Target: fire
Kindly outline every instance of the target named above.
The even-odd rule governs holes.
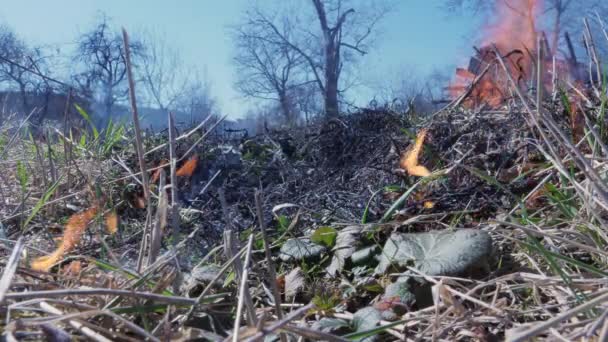
[[[534,50],[537,39],[537,35],[536,18],[542,9],[542,5],[540,0],[496,0],[494,9],[497,22],[488,26],[485,31],[485,36],[482,41],[483,46],[495,44],[503,55],[513,50]]]
[[[418,164],[418,158],[424,143],[425,138],[427,133],[427,129],[423,128],[418,133],[414,144],[402,157],[400,164],[401,168],[407,171],[410,175],[414,176],[425,177],[430,175],[431,173],[427,168],[423,166]]]
[[[533,60],[530,56],[530,52],[535,51],[538,34],[536,19],[543,7],[541,0],[495,0],[494,7],[494,22],[484,27],[484,34],[481,41],[482,46],[471,60],[467,69],[461,68],[457,69],[453,83],[448,89],[453,99],[461,96],[474,81],[475,83],[463,104],[470,108],[485,104],[493,108],[499,107],[509,95],[509,85],[502,69],[497,62],[494,47],[495,46],[505,62],[509,71],[520,87],[533,78]]]

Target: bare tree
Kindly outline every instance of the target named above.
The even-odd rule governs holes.
[[[35,126],[40,124],[47,114],[49,99],[54,90],[47,80],[39,77],[33,73],[50,75],[46,56],[40,48],[31,48],[22,40],[8,26],[0,25],[0,83],[6,91],[15,91],[18,95],[18,106],[14,109],[24,113],[37,109],[37,112],[31,117],[31,121]]]
[[[303,77],[303,70],[304,60],[301,54],[281,42],[274,40],[274,33],[257,24],[255,20],[255,15],[249,15],[244,23],[234,28],[234,39],[237,51],[234,61],[237,67],[237,75],[238,79],[236,86],[245,96],[266,100],[278,101],[284,119],[288,124],[292,124],[296,121],[295,108],[292,98],[296,89],[310,82]],[[280,29],[281,36],[291,40],[292,28],[288,20],[283,20]]]
[[[151,33],[149,33],[144,41],[145,51],[143,58],[142,67],[143,80],[147,97],[152,104],[165,111],[173,108],[188,84],[190,77],[188,70],[185,68],[177,49],[173,48],[168,42],[165,36]]]
[[[76,62],[81,62],[84,70],[74,77],[84,91],[99,95],[106,117],[111,115],[114,104],[127,98],[126,72],[124,48],[120,33],[110,27],[109,19],[103,15],[99,22],[89,31],[85,33],[79,38],[77,52],[74,58]],[[131,46],[132,59],[136,62],[143,57],[144,48],[141,42],[133,39]]]
[[[213,114],[217,109],[217,104],[215,99],[212,95],[211,88],[211,84],[206,77],[201,78],[197,73],[194,76],[184,88],[179,97],[175,101],[175,106],[178,111],[188,115],[189,124],[193,125],[200,121],[206,117]]]
[[[293,13],[283,18],[294,28],[294,33],[290,36],[285,35],[279,24],[272,18],[260,11],[256,11],[251,21],[261,29],[271,33],[267,36],[274,44],[281,44],[296,52],[303,58],[314,81],[323,95],[325,113],[329,118],[339,114],[340,78],[345,66],[355,62],[357,56],[366,55],[376,23],[386,14],[386,9],[380,6],[373,6],[373,10],[365,10],[358,14],[348,0],[311,0],[314,17],[318,24],[316,29],[304,25],[305,20],[293,17]]]

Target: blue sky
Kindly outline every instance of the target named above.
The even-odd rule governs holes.
[[[124,26],[130,33],[150,30],[163,33],[174,47],[179,50],[186,64],[195,66],[205,73],[212,83],[214,94],[217,98],[223,111],[237,117],[245,113],[250,103],[246,101],[233,89],[234,77],[231,59],[233,52],[228,27],[237,23],[243,12],[251,5],[252,1],[242,0],[183,0],[179,1],[153,0],[0,0],[0,22],[7,24],[29,43],[58,45],[65,54],[70,52],[78,35],[92,26],[98,13],[105,12],[116,25]],[[381,33],[374,49],[361,62],[361,83],[394,75],[404,69],[413,70],[422,75],[435,67],[442,68],[462,62],[471,52],[471,39],[479,25],[479,20],[468,14],[449,14],[440,8],[442,0],[396,0],[394,10],[385,17],[379,28]],[[259,0],[265,7],[277,4],[282,0]],[[369,95],[369,90],[361,89],[354,94],[364,97]]]

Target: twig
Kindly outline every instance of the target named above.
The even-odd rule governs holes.
[[[227,115],[222,116],[217,122],[212,125],[206,133],[201,136],[198,140],[194,142],[190,148],[177,160],[180,161],[186,158],[202,140],[204,140],[207,135],[211,132],[223,121],[227,118]]]
[[[259,332],[247,339],[246,342],[255,342],[262,341],[264,338],[266,336],[281,328],[292,321],[297,319],[306,314],[307,312],[315,307],[315,303],[310,303],[292,312],[287,316],[283,319],[278,321],[271,325],[263,329]]]
[[[209,119],[213,116],[209,115],[198,125],[189,132],[180,136],[175,139],[176,142],[187,138],[204,126],[209,120]],[[144,154],[147,155],[154,152],[159,150],[164,147],[169,143],[163,143],[151,149]]]
[[[226,255],[229,259],[233,259],[232,257],[236,254],[235,249],[235,242],[233,238],[233,231],[229,229],[224,232],[224,248]],[[254,307],[252,299],[248,291],[244,293],[243,299],[246,305],[248,316],[248,320],[249,326],[255,326],[257,321]],[[243,271],[243,266],[239,258],[235,258],[233,262],[234,269],[239,281],[242,277]]]
[[[264,243],[265,256],[268,264],[268,280],[272,289],[276,314],[279,320],[283,318],[283,312],[282,314],[280,292],[277,283],[277,278],[274,263],[273,264],[270,248],[270,242],[266,232],[264,219],[263,215],[261,193],[260,189],[255,191],[255,203],[258,217],[259,225]],[[282,342],[286,342],[287,340],[284,334],[280,333],[280,338]]]
[[[170,170],[171,192],[171,203],[170,207],[171,213],[171,223],[173,230],[173,244],[176,244],[179,237],[180,228],[179,223],[179,204],[177,200],[177,187],[176,164],[176,154],[175,150],[176,146],[175,131],[173,113],[168,112],[169,145]]]
[[[351,340],[338,336],[318,330],[314,330],[314,329],[303,326],[298,326],[289,324],[282,326],[282,329],[296,334],[307,338],[313,340],[333,342],[347,342],[351,341]]]
[[[151,233],[150,245],[148,257],[147,267],[151,266],[155,262],[160,250],[163,231],[166,225],[167,215],[167,202],[165,184],[165,173],[164,169],[160,169],[159,186],[159,199],[156,211],[155,220]]]
[[[171,222],[173,237],[173,248],[177,250],[177,242],[179,238],[180,232],[179,202],[177,199],[178,194],[177,187],[178,186],[176,172],[176,141],[174,136],[176,132],[173,114],[168,111],[169,146],[170,167],[171,197],[171,202],[170,206],[171,214]],[[183,278],[180,265],[176,255],[174,258],[176,267],[175,268],[177,274],[173,283],[173,288],[178,290],[181,286]]]
[[[526,341],[536,336],[544,331],[557,325],[563,321],[568,319],[582,312],[592,308],[599,304],[608,300],[608,291],[602,291],[600,295],[593,299],[585,303],[543,322],[541,322],[533,327],[522,332],[517,333],[508,340],[512,342]]]
[[[71,150],[71,145],[64,137],[63,141],[64,151],[64,164],[67,169],[67,173],[66,188],[69,189],[71,188],[71,174],[69,169],[69,165],[72,159],[71,154],[72,148]],[[66,137],[68,136],[68,123],[70,108],[70,104],[73,91],[71,87],[70,87],[67,94],[65,106],[64,111],[63,136]]]
[[[95,295],[107,295],[129,297],[145,299],[154,301],[160,303],[178,305],[193,305],[196,303],[196,299],[173,296],[166,296],[158,294],[146,292],[139,292],[124,290],[100,288],[94,288],[92,289],[64,289],[60,290],[38,291],[7,293],[6,292],[5,299],[20,299],[43,298],[54,298],[68,296],[77,296],[82,295],[86,296]]]
[[[200,304],[206,295],[220,278],[224,275],[227,270],[231,267],[233,263],[236,259],[240,258],[245,251],[246,250],[242,249],[227,262],[225,264],[219,271],[216,275],[209,283],[201,293],[196,299],[196,304]],[[184,317],[184,321],[190,318],[195,309],[195,305],[193,305],[188,312]],[[222,246],[217,246],[220,247]]]
[[[245,292],[249,292],[248,285],[249,264],[251,257],[251,252],[253,241],[254,234],[251,234],[249,237],[245,254],[245,258],[239,291],[238,301],[235,321],[234,323],[233,342],[238,342],[239,336],[239,332],[242,314],[243,305],[245,301]]]
[[[20,237],[17,241],[9,258],[5,266],[4,271],[0,280],[0,304],[2,304],[4,300],[5,295],[10,286],[12,279],[17,268],[22,251],[25,245],[23,241],[23,237]]]
[[[82,323],[75,320],[69,320],[68,323],[75,329],[82,332],[86,336],[91,339],[95,341],[102,342],[111,342],[111,340],[98,333],[87,327]],[[56,315],[63,315],[64,313],[58,309],[45,302],[41,302],[40,307],[47,311]]]

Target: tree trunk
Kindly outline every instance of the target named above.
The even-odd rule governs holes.
[[[289,100],[285,92],[279,92],[279,100],[281,108],[281,110],[285,119],[287,126],[291,126],[295,123],[294,122],[290,105]]]
[[[338,91],[339,70],[339,52],[335,43],[334,40],[329,37],[329,34],[326,34],[325,65],[325,84],[324,103],[326,116],[329,118],[337,117],[339,114]]]
[[[559,42],[559,38],[561,29],[561,9],[557,8],[556,11],[556,15],[554,21],[553,33],[551,51],[553,57],[557,54]]]
[[[326,75],[326,84],[324,97],[324,101],[326,116],[329,118],[337,117],[339,114],[338,91],[338,79],[335,75],[335,72],[330,75]]]

